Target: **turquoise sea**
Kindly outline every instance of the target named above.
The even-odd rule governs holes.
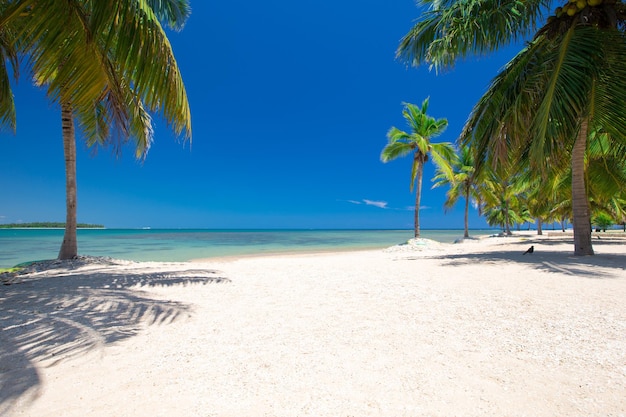
[[[101,256],[138,261],[185,261],[196,259],[219,257],[292,252],[307,252],[383,248],[402,243],[413,237],[413,230],[220,230],[136,229],[78,229],[78,252],[82,255]],[[24,262],[56,258],[65,232],[61,229],[0,229],[0,268],[7,268]],[[452,242],[463,235],[462,230],[422,230],[422,237],[444,242]],[[472,234],[488,234],[488,230]]]

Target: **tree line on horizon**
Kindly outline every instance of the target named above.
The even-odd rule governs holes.
[[[406,134],[393,126],[388,133],[388,142],[380,156],[384,162],[412,152],[414,159],[410,187],[417,181],[416,194],[419,202],[422,166],[431,155],[437,166],[434,186],[449,185],[445,207],[453,206],[461,195],[465,198],[465,236],[468,237],[467,210],[472,200],[490,225],[500,225],[508,234],[513,224],[537,220],[539,231],[543,222],[571,220],[574,230],[574,255],[594,255],[591,238],[593,222],[601,228],[612,223],[626,225],[626,117],[626,35],[626,5],[620,0],[580,0],[559,5],[550,13],[556,2],[544,0],[421,0],[420,5],[427,8],[399,45],[396,55],[414,66],[426,64],[437,71],[453,67],[457,60],[473,54],[483,54],[532,35],[531,39],[494,79],[484,95],[474,107],[455,146],[450,143],[432,143],[429,138],[439,135],[447,124],[443,118],[438,121],[426,115],[427,99],[421,108],[407,103],[403,113],[412,131]],[[419,205],[416,205],[415,235],[419,237]],[[441,129],[431,129],[437,123]]]
[[[26,223],[12,223],[0,224],[0,228],[61,228],[65,228],[67,223],[61,222],[28,222]],[[77,223],[77,228],[105,228],[105,226],[97,224]]]

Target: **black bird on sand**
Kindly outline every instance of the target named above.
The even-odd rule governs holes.
[[[523,255],[528,254],[532,254],[534,251],[534,245],[530,247],[527,251],[523,253]]]

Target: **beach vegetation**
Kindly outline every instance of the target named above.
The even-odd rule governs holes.
[[[14,274],[19,272],[24,269],[23,267],[19,266],[13,266],[15,267],[5,268],[0,268],[0,274]]]
[[[160,113],[176,134],[191,138],[191,115],[181,75],[163,25],[180,30],[190,12],[188,0],[127,0],[105,1],[70,0],[19,0],[0,2],[0,15],[2,64],[0,68],[0,125],[15,130],[16,114],[9,79],[10,72],[17,78],[22,68],[28,70],[37,86],[44,88],[49,99],[60,107],[66,178],[66,212],[65,233],[58,257],[62,259],[75,258],[77,254],[76,128],[89,146],[110,146],[119,154],[124,144],[132,141],[138,158],[144,158],[153,140],[153,125],[151,114]]]
[[[523,195],[523,185],[516,181],[516,172],[517,166],[512,165],[508,166],[501,165],[494,169],[484,169],[480,171],[484,177],[480,187],[482,206],[482,213],[490,226],[500,226],[506,236],[512,235],[511,226],[522,223],[530,219],[525,207],[520,200],[520,196]]]
[[[0,224],[0,228],[65,228],[65,223],[61,222],[29,222],[27,223],[14,223]],[[94,224],[81,223],[77,223],[77,228],[104,228],[104,225]]]
[[[596,227],[596,231],[602,230],[604,232],[614,224],[614,220],[612,216],[604,212],[600,212],[594,216],[592,220],[592,224]]]
[[[406,132],[395,127],[391,128],[387,134],[388,143],[383,149],[380,156],[382,162],[387,162],[411,154],[413,158],[410,181],[410,192],[415,189],[414,234],[416,238],[420,236],[419,210],[420,206],[424,164],[430,159],[449,176],[453,175],[449,161],[454,160],[455,154],[453,145],[448,142],[434,143],[431,139],[441,135],[447,127],[448,121],[444,118],[436,119],[427,114],[430,99],[426,98],[420,106],[405,102],[402,114],[410,128],[410,132]]]
[[[485,54],[513,42],[530,39],[526,45],[493,80],[487,91],[475,106],[459,138],[459,143],[471,148],[474,153],[476,171],[491,166],[516,164],[525,165],[531,174],[545,181],[567,165],[570,191],[571,217],[574,230],[574,254],[579,255],[593,255],[591,236],[591,220],[592,206],[606,195],[604,187],[611,182],[609,170],[598,168],[593,161],[594,148],[602,145],[605,152],[600,158],[607,167],[611,159],[623,168],[626,137],[626,86],[623,82],[626,77],[626,6],[621,0],[606,0],[596,6],[571,3],[555,10],[557,15],[546,21],[546,2],[541,0],[468,1],[450,0],[425,0],[420,3],[429,8],[402,40],[398,49],[398,55],[414,65],[428,64],[437,70],[452,67],[457,60],[475,54]],[[613,182],[621,190],[617,195],[624,196],[624,181]],[[510,212],[508,202],[502,216]],[[594,168],[605,172],[593,173]]]
[[[507,207],[511,218],[515,218],[517,222],[536,223],[537,233],[541,234],[542,223],[561,222],[563,226],[572,216],[571,170],[568,164],[550,164],[550,171],[548,175],[536,175],[527,162],[519,161],[515,170],[509,171],[504,178],[493,172],[493,167],[487,163],[482,169],[483,175],[476,189],[480,191],[479,213],[486,213],[493,217],[493,210],[503,212],[502,208],[498,208],[498,201],[508,201]],[[600,212],[605,213],[613,218],[615,223],[621,223],[624,216],[625,204],[623,184],[626,184],[626,160],[618,157],[608,147],[601,151],[598,142],[595,137],[591,142],[586,158],[588,182],[588,193],[591,211],[594,216]],[[506,196],[505,188],[498,185],[508,183],[513,185],[514,192],[512,196]],[[498,199],[493,190],[498,188],[503,195]],[[501,224],[495,221],[494,225]],[[502,226],[505,231],[507,226]],[[517,223],[519,229],[521,223]]]

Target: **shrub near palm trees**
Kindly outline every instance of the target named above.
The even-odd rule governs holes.
[[[19,74],[19,56],[25,56],[37,84],[46,88],[49,99],[60,105],[66,170],[66,226],[64,238],[59,254],[60,260],[77,256],[76,222],[77,214],[75,120],[77,120],[88,144],[112,144],[118,147],[130,139],[134,139],[137,157],[144,157],[153,139],[151,112],[161,112],[176,134],[191,138],[191,117],[185,89],[169,42],[160,22],[180,29],[190,12],[188,0],[127,0],[105,1],[71,0],[18,0],[0,2],[0,53],[3,59],[0,68],[0,122],[3,127],[15,128],[15,110],[8,80],[7,62],[11,64],[14,74]]]
[[[414,223],[414,236],[419,238],[420,232],[419,212],[421,200],[421,193],[424,165],[431,157],[437,166],[446,171],[448,175],[452,175],[450,166],[448,162],[454,158],[454,149],[451,143],[432,143],[431,138],[441,135],[447,127],[448,123],[446,119],[436,119],[426,114],[430,100],[426,98],[420,107],[406,102],[403,112],[403,116],[411,129],[410,134],[395,127],[391,128],[387,134],[388,144],[383,148],[380,158],[384,163],[412,153],[413,159],[410,187],[411,192],[415,187],[416,193]]]
[[[487,92],[475,107],[460,139],[475,150],[478,164],[488,161],[527,158],[534,172],[547,173],[546,161],[570,160],[572,171],[572,196],[575,255],[592,255],[589,200],[585,180],[585,155],[590,135],[598,131],[606,132],[612,145],[624,145],[626,139],[626,85],[623,81],[626,77],[626,7],[621,0],[606,0],[600,4],[585,4],[575,10],[569,5],[567,13],[558,13],[537,31],[537,26],[548,2],[541,0],[436,0],[423,2],[431,7],[403,40],[397,53],[416,65],[426,61],[437,68],[452,65],[457,58],[494,50],[512,41],[520,40],[536,31],[535,37],[507,66],[496,78]]]

